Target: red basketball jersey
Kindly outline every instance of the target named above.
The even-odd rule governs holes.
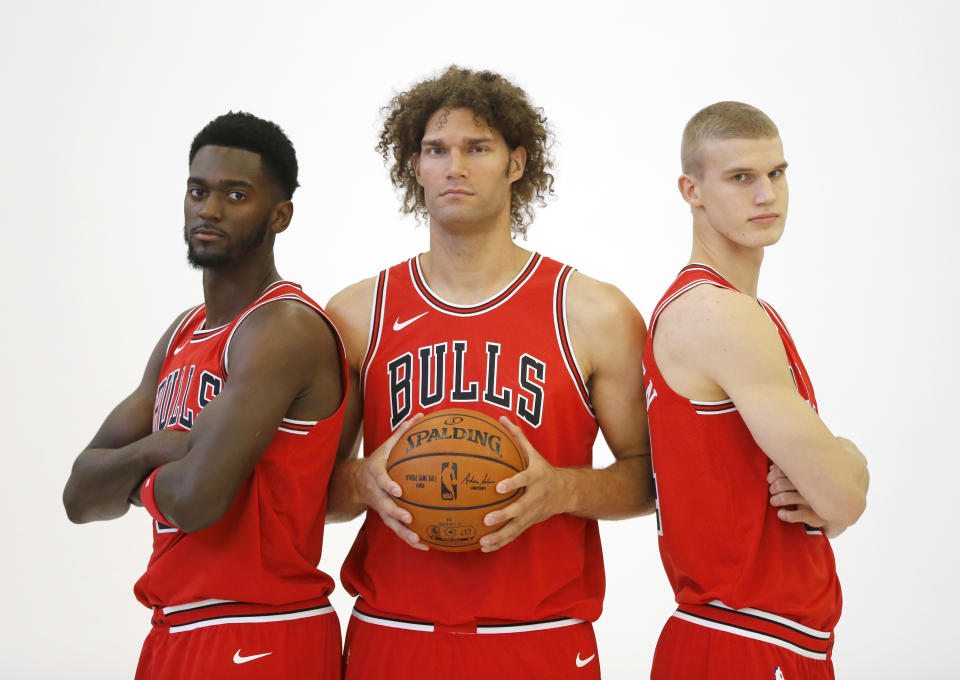
[[[554,466],[590,466],[598,427],[584,382],[571,351],[565,317],[565,292],[572,268],[533,253],[519,275],[503,290],[481,304],[458,306],[438,298],[426,284],[416,257],[380,273],[377,283],[370,339],[362,370],[365,453],[370,454],[409,415],[452,407],[469,408],[499,419],[503,414],[519,425],[535,448]],[[377,513],[369,512],[344,565],[341,576],[346,590],[365,599],[365,609],[450,625],[503,621],[532,621],[564,616],[593,621],[600,614],[605,583],[597,522],[563,514],[530,527],[514,541],[494,553],[419,551],[410,548],[385,526]]]
[[[662,560],[682,614],[685,605],[707,605],[686,614],[688,620],[708,618],[714,625],[753,626],[747,618],[763,628],[763,634],[787,637],[793,633],[775,628],[782,625],[811,637],[809,647],[823,651],[814,638],[826,640],[841,614],[841,593],[830,543],[819,529],[781,521],[769,500],[767,476],[771,461],[755,442],[732,401],[708,402],[690,400],[672,391],[657,368],[653,342],[659,315],[671,302],[696,286],[707,284],[736,291],[717,271],[696,263],[683,269],[652,315],[643,361],[657,500],[657,522]],[[816,402],[812,386],[785,324],[769,304],[759,302],[779,332],[798,392],[816,410]]]
[[[321,421],[303,421],[284,418],[249,478],[244,482],[227,514],[211,527],[189,534],[153,520],[154,548],[146,572],[135,585],[135,595],[145,606],[165,608],[167,614],[180,611],[184,603],[203,605],[205,617],[222,613],[211,608],[222,604],[251,603],[266,605],[322,601],[333,588],[333,579],[316,568],[321,555],[328,483],[335,459],[344,412],[343,402],[334,414]],[[322,309],[295,284],[281,280],[273,284],[229,324],[216,328],[205,328],[205,308],[202,304],[187,314],[169,341],[156,396],[153,423],[154,432],[166,428],[189,430],[204,407],[220,393],[228,378],[228,348],[236,329],[252,311],[272,302],[290,300],[305,304],[327,319]],[[348,382],[342,343],[337,335],[344,391]]]

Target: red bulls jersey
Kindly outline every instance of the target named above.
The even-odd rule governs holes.
[[[165,613],[181,610],[184,603],[202,604],[208,617],[212,606],[246,603],[268,605],[323,600],[333,587],[332,578],[316,569],[321,553],[328,484],[337,450],[344,410],[343,402],[334,414],[319,422],[284,418],[249,478],[242,485],[226,515],[211,527],[189,534],[153,520],[154,548],[146,572],[134,587],[137,598],[146,606],[165,608]],[[283,280],[273,284],[228,325],[207,329],[204,305],[190,311],[176,329],[169,342],[156,395],[153,424],[154,432],[166,428],[190,430],[205,406],[215,399],[228,380],[228,351],[231,338],[246,317],[261,306],[279,301],[295,301],[309,306],[326,319],[324,311],[295,284]],[[346,390],[347,372],[342,343],[337,335],[343,384]],[[254,607],[251,611],[262,612],[264,607]]]
[[[707,402],[690,400],[672,391],[658,370],[653,342],[659,315],[677,297],[703,283],[736,291],[720,274],[707,266],[695,264],[684,268],[658,305],[651,319],[643,361],[656,488],[659,543],[663,563],[680,607],[676,616],[716,628],[722,625],[761,630],[760,634],[793,641],[789,644],[821,655],[833,640],[828,640],[841,610],[841,593],[830,544],[820,530],[781,521],[770,502],[766,478],[771,461],[757,445],[732,401]],[[778,329],[798,392],[816,410],[816,400],[810,380],[785,324],[769,304],[758,302]]]
[[[377,281],[370,340],[362,367],[365,453],[370,455],[408,415],[453,407],[470,408],[496,418],[505,415],[520,426],[534,447],[554,466],[590,466],[598,427],[585,384],[570,347],[565,314],[565,292],[572,268],[533,253],[520,273],[506,288],[482,303],[463,307],[442,300],[427,287],[416,257],[382,272]],[[560,616],[594,621],[600,614],[605,583],[597,522],[564,514],[532,526],[506,547],[488,554],[477,551],[455,553],[414,551],[385,526],[377,513],[369,512],[344,565],[341,577],[347,590],[362,597],[368,610],[447,625],[474,624],[486,621],[537,621]]]

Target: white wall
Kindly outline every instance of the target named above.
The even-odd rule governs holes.
[[[200,300],[199,276],[185,265],[181,205],[189,141],[205,122],[228,109],[245,109],[281,123],[298,148],[302,171],[293,227],[278,240],[278,266],[318,298],[426,248],[426,230],[401,217],[375,146],[379,108],[396,91],[452,62],[498,70],[524,86],[556,127],[558,200],[540,212],[527,245],[622,287],[646,316],[688,254],[689,216],[675,189],[681,126],[699,108],[720,99],[740,99],[761,107],[778,122],[790,165],[791,209],[786,236],[768,255],[760,291],[788,320],[817,388],[822,415],[832,429],[857,441],[870,459],[873,482],[867,513],[835,546],[846,601],[834,656],[840,678],[947,677],[952,666],[954,577],[958,567],[953,496],[958,469],[952,392],[958,377],[952,353],[957,298],[950,269],[957,246],[957,13],[953,2],[835,2],[722,4],[715,2],[399,3],[370,7],[310,2],[272,10],[266,2],[231,3],[5,3],[0,10],[0,213],[4,222],[2,257],[4,482],[0,502],[2,529],[0,676],[12,678],[130,678],[150,619],[130,590],[149,557],[150,533],[142,510],[113,522],[76,527],[66,521],[59,498],[72,461],[112,406],[135,386],[152,345],[176,313]],[[606,609],[596,628],[606,678],[643,678],[673,599],[661,568],[651,518],[603,524],[608,578]],[[335,574],[358,525],[330,526],[322,566]],[[344,620],[350,608],[340,588],[333,600]],[[599,463],[611,459],[598,445]]]

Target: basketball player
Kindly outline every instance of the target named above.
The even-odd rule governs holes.
[[[327,488],[341,431],[348,375],[340,339],[321,309],[295,284],[281,278],[273,262],[275,236],[287,228],[293,213],[292,195],[298,184],[295,149],[279,126],[246,113],[228,113],[209,123],[193,140],[184,206],[188,260],[203,271],[204,303],[180,315],[157,342],[138,388],[115,408],[77,459],[63,495],[68,515],[75,522],[111,519],[125,514],[130,504],[142,504],[151,515],[154,550],[145,573],[134,588],[138,600],[155,612],[135,676],[142,679],[243,677],[248,678],[340,677],[340,634],[338,621],[327,600],[333,580],[315,568],[320,558]]]
[[[667,291],[652,316],[643,359],[658,504],[658,529],[662,558],[679,606],[664,628],[655,653],[652,676],[656,680],[719,678],[832,678],[833,629],[840,615],[841,593],[828,538],[855,522],[864,510],[869,477],[865,458],[851,441],[833,436],[818,416],[812,384],[783,321],[770,305],[757,299],[758,280],[765,247],[775,244],[783,233],[788,197],[785,160],[777,127],[763,112],[743,103],[721,102],[696,113],[684,129],[679,189],[693,214],[693,247],[690,261]]]
[[[342,447],[348,461],[338,464],[331,487],[330,515],[344,520],[371,509],[342,570],[346,590],[360,595],[348,628],[344,658],[346,678],[598,678],[600,671],[592,625],[601,612],[604,576],[596,518],[623,518],[653,510],[640,358],[646,328],[638,312],[619,290],[515,244],[511,234],[523,234],[533,216],[534,204],[553,192],[545,117],[528,102],[525,92],[498,74],[451,67],[439,77],[421,82],[391,100],[379,145],[395,185],[404,195],[404,210],[430,218],[430,249],[340,292],[327,307],[344,336],[354,384],[355,418],[348,417]],[[481,539],[482,550],[456,554],[427,549],[405,524],[412,516],[392,502],[401,490],[386,474],[384,462],[400,425],[421,413],[451,407],[471,408],[502,420],[529,455],[529,468],[497,486],[500,493],[526,489],[518,501],[485,517],[488,526],[508,519],[505,526]],[[599,427],[617,459],[609,468],[593,471],[590,454]],[[354,461],[361,415],[366,457]]]

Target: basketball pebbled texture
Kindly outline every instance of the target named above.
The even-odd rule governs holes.
[[[402,495],[394,501],[409,511],[412,517],[410,528],[417,533],[421,541],[432,548],[456,552],[478,549],[480,537],[497,530],[503,524],[486,527],[482,520],[485,515],[516,500],[523,490],[519,489],[508,494],[497,493],[495,487],[498,482],[526,469],[526,460],[514,439],[502,425],[487,415],[467,409],[446,409],[430,413],[412,426],[390,452],[387,462],[388,475],[402,487]]]

